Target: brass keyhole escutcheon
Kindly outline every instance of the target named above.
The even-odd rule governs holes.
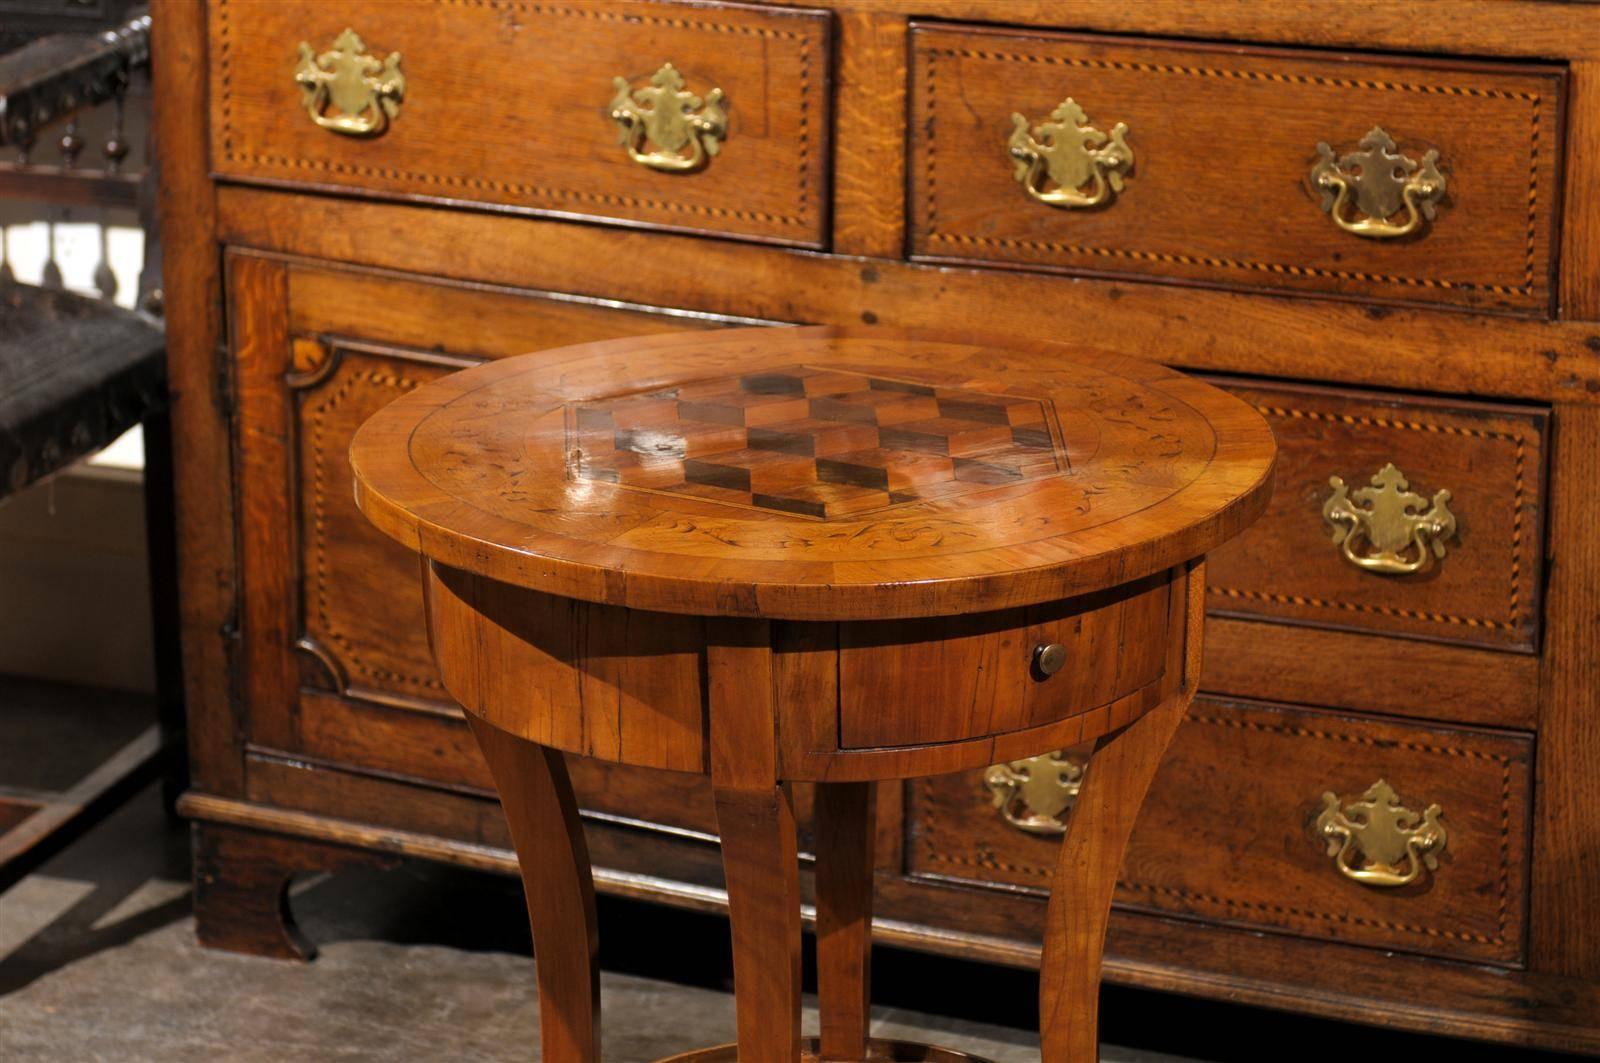
[[[1058,672],[1066,664],[1067,654],[1065,648],[1060,643],[1038,644],[1033,650],[1032,666],[1038,678],[1047,678]]]

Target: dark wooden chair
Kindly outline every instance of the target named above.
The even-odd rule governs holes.
[[[52,254],[41,285],[18,284],[9,262],[0,258],[0,499],[53,475],[80,458],[99,450],[135,425],[144,425],[146,514],[155,619],[158,721],[64,791],[0,797],[0,891],[10,886],[164,770],[173,795],[179,789],[181,714],[177,669],[174,540],[163,334],[157,317],[113,305],[115,282],[105,261],[94,277],[100,298],[64,291]],[[15,160],[0,162],[0,199],[108,210],[149,204],[150,174],[126,169],[129,146],[122,130],[123,106],[136,72],[148,63],[149,16],[139,14],[108,30],[41,36],[0,57],[0,147],[15,149]],[[79,165],[86,139],[80,132],[80,115],[102,103],[113,107],[113,121],[103,143],[104,167]],[[140,305],[158,308],[154,250],[147,252]],[[55,136],[59,162],[39,163],[36,150],[44,136]]]

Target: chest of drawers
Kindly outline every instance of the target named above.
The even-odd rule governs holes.
[[[1577,5],[1458,1],[1420,8],[1358,0],[1326,14],[1277,3],[908,2],[247,4],[160,4],[155,37],[183,559],[184,623],[201,938],[220,947],[297,956],[280,897],[292,873],[402,854],[512,872],[515,866],[483,763],[431,666],[412,554],[373,531],[353,508],[346,448],[357,425],[396,395],[458,367],[569,342],[745,324],[884,322],[1020,338],[1066,339],[1207,374],[1262,410],[1282,444],[1277,496],[1259,525],[1213,558],[1204,692],[1154,787],[1124,868],[1107,956],[1110,980],[1412,1029],[1600,1053],[1600,786],[1600,614],[1600,201],[1581,193],[1600,179],[1600,12]],[[878,892],[884,941],[1009,964],[1036,964],[1046,876],[1083,761],[1067,751],[885,791]],[[697,775],[574,765],[602,890],[715,911],[722,903],[711,799]],[[894,696],[893,675],[851,675],[850,742],[875,747],[873,700]],[[1080,631],[1077,643],[1110,646],[1115,633]],[[930,735],[960,721],[930,712]]]

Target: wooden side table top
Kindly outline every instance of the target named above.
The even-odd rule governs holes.
[[[358,432],[350,449],[359,507],[384,531],[437,561],[511,584],[587,601],[658,611],[781,619],[883,619],[945,615],[1044,603],[1137,579],[1202,555],[1249,525],[1268,502],[1275,451],[1271,431],[1256,410],[1217,389],[1147,362],[1061,344],[1004,345],[883,328],[808,327],[677,334],[578,345],[487,364],[417,389],[377,414]]]

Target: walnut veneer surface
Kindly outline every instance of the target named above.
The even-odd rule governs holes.
[[[356,511],[346,450],[358,425],[387,403],[451,370],[559,345],[730,326],[880,323],[1028,342],[1066,340],[1109,365],[1125,354],[1204,374],[1266,418],[1281,442],[1278,490],[1260,521],[1210,560],[1203,692],[1155,782],[1120,876],[1105,965],[1110,980],[1413,1029],[1600,1053],[1599,865],[1600,618],[1600,200],[1582,193],[1600,181],[1600,12],[1588,5],[1446,0],[1420,8],[1363,0],[1323,9],[1251,0],[1135,4],[961,0],[798,3],[244,3],[162,3],[154,23],[188,690],[203,939],[224,947],[294,956],[304,948],[279,922],[279,892],[292,872],[402,854],[515,870],[483,761],[430,660],[414,557]],[[1036,964],[1056,836],[1018,830],[976,766],[939,781],[879,788],[878,939],[1003,963]],[[905,489],[962,492],[973,477],[1033,477],[1042,458],[1033,410],[978,404],[915,440],[947,451],[891,485],[859,429],[813,426],[806,445],[856,457],[808,467],[830,491],[795,482],[793,461],[748,455],[750,435],[700,433],[675,475],[730,516],[783,506],[814,525],[893,516]],[[598,889],[708,910],[724,905],[710,791],[696,776],[572,760]],[[686,172],[658,172],[631,159],[612,114],[672,64],[698,116],[721,89],[719,147]],[[1375,126],[1392,142],[1394,189],[1436,163],[1441,185],[1408,235],[1374,240],[1336,225],[1319,143],[1351,182]],[[317,125],[340,111],[296,84],[301,41],[318,57],[351,28],[381,77],[392,54],[405,87],[379,134],[352,138]],[[1122,124],[1121,186],[1090,210],[1047,204],[1023,186],[1028,156],[1069,96],[1081,110],[1085,150],[1104,150]],[[1389,841],[1417,835],[1431,805],[1441,831],[1404,886],[1352,879],[1364,849],[1339,846],[1381,779],[1414,818],[1387,823]],[[1395,556],[1414,573],[1371,572],[1372,540],[1334,541],[1335,477],[1355,509],[1398,502],[1454,520]],[[655,489],[624,448],[583,463],[579,475]],[[890,676],[841,672],[861,707],[893,690]],[[867,707],[843,720],[844,735],[870,747],[878,722]],[[796,792],[800,846],[810,846],[811,796]],[[927,735],[963,726],[930,712]],[[967,445],[998,459],[969,466]]]

